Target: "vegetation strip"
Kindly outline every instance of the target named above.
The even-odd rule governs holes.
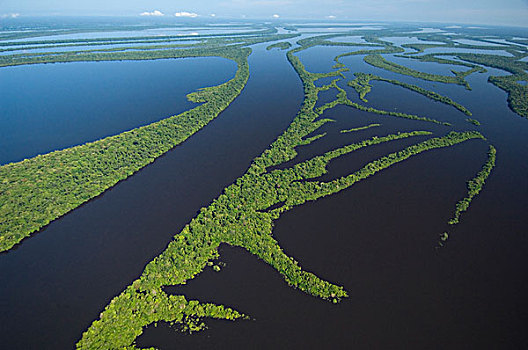
[[[279,42],[268,46],[266,49],[269,50],[276,49],[274,48],[281,50],[286,50],[290,48],[291,47],[291,43],[285,41],[283,42]]]
[[[381,126],[381,124],[380,124],[375,123],[364,126],[350,129],[348,129],[339,131],[342,133],[347,133],[359,131],[369,129],[369,128]]]
[[[230,104],[241,92],[249,77],[249,67],[247,61],[251,49],[225,50],[217,55],[234,60],[238,66],[234,78],[218,86],[204,88],[187,96],[190,101],[202,104],[190,110],[148,125],[97,141],[36,157],[19,162],[0,166],[0,217],[4,218],[0,224],[0,251],[6,251],[24,238],[92,198],[97,196],[120,181],[125,179],[192,135],[206,125]]]
[[[451,225],[459,223],[460,215],[468,209],[471,202],[474,197],[479,194],[483,187],[486,181],[495,165],[496,159],[496,149],[490,144],[488,154],[488,158],[486,162],[483,166],[481,170],[477,173],[476,177],[468,181],[467,186],[468,192],[467,196],[456,204],[456,208],[455,213],[452,219],[450,219],[448,223]]]
[[[448,221],[448,225],[454,225],[459,223],[461,214],[469,209],[470,204],[474,197],[478,195],[481,191],[492,171],[495,166],[496,158],[496,149],[490,144],[488,154],[488,158],[482,168],[473,179],[469,180],[467,184],[467,196],[456,203],[454,216]],[[448,239],[449,235],[448,232],[444,232],[440,237],[439,246],[443,246]]]
[[[476,126],[480,126],[481,124],[478,120],[470,118],[468,118],[465,120],[472,124]]]
[[[420,87],[415,85],[402,82],[396,80],[383,78],[372,74],[362,73],[355,73],[356,79],[348,82],[348,85],[354,88],[359,94],[360,99],[365,102],[369,102],[365,98],[365,96],[371,89],[370,81],[374,80],[379,81],[387,82],[391,84],[399,86],[418,93],[428,98],[454,107],[468,116],[472,116],[472,113],[466,108],[448,97],[441,95],[437,93]]]
[[[473,68],[467,71],[463,72],[452,71],[456,76],[448,76],[433,74],[417,71],[407,67],[388,61],[378,54],[370,54],[364,57],[365,62],[373,66],[400,74],[414,77],[425,80],[445,83],[456,84],[465,86],[468,90],[470,89],[469,85],[464,78],[468,75],[479,70],[479,68]]]

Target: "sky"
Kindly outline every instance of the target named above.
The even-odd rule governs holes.
[[[528,0],[197,0],[191,1],[169,0],[0,0],[0,19],[12,17],[61,15],[68,16],[138,16],[172,18],[245,18],[268,19],[324,19],[337,21],[341,20],[434,22],[520,26],[528,27]]]

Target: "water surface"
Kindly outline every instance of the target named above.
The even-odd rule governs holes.
[[[149,61],[131,61],[45,64],[26,66],[8,67],[0,69],[0,94],[4,97],[0,106],[0,164],[16,161],[106,137],[180,113],[196,105],[186,100],[186,95],[202,87],[218,85],[232,78],[236,70],[236,62],[223,58],[212,57],[208,58],[169,59]]]

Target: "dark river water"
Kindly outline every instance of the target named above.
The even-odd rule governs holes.
[[[190,335],[179,333],[164,324],[148,328],[138,340],[138,346],[165,349],[228,349],[247,348],[270,349],[425,349],[527,348],[528,338],[524,325],[528,322],[528,247],[526,206],[528,195],[528,165],[526,161],[528,121],[512,113],[507,106],[505,93],[486,82],[490,73],[470,75],[471,92],[459,86],[427,82],[376,69],[362,62],[362,56],[341,59],[352,72],[363,71],[416,84],[443,93],[467,107],[482,124],[479,128],[467,123],[463,113],[387,83],[373,82],[373,91],[367,96],[375,107],[406,111],[453,123],[455,130],[480,130],[497,149],[497,165],[482,191],[453,230],[446,224],[454,210],[455,203],[465,195],[465,182],[474,176],[486,160],[487,142],[474,140],[449,148],[426,152],[396,165],[337,194],[290,210],[275,223],[274,235],[282,247],[307,270],[346,288],[350,296],[336,306],[289,287],[275,270],[242,249],[222,245],[219,259],[227,264],[219,273],[208,269],[184,286],[167,290],[195,299],[223,304],[249,315],[251,319],[237,322],[206,320],[208,330]],[[250,57],[251,78],[239,98],[207,127],[145,169],[54,223],[10,252],[0,255],[1,347],[13,349],[70,349],[109,301],[142,272],[144,265],[161,252],[174,234],[248,168],[249,164],[292,120],[302,100],[302,85],[281,50],[266,51],[261,44]],[[376,135],[413,130],[427,130],[442,136],[453,128],[415,121],[374,115],[341,106],[325,112],[325,116],[336,120],[322,127],[328,136],[299,149],[298,162],[333,148]],[[323,181],[350,173],[370,161],[424,139],[415,138],[390,142],[349,154],[332,162]],[[339,50],[327,52],[313,48],[310,56],[300,53],[310,71],[325,71]],[[449,228],[450,240],[443,249],[435,249],[440,233]],[[379,122],[379,127],[343,134],[338,131]],[[332,92],[321,96],[331,100]],[[347,87],[351,99],[354,91]]]

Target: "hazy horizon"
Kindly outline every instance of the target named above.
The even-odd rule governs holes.
[[[300,0],[229,0],[219,1],[205,0],[198,2],[154,0],[145,5],[143,1],[133,0],[128,1],[118,0],[111,1],[95,0],[88,2],[76,0],[66,2],[62,0],[2,0],[0,7],[0,19],[42,16],[119,16],[153,18],[196,19],[206,19],[210,18],[276,20],[283,19],[294,20],[299,19],[337,21],[431,22],[470,24],[504,25],[528,27],[528,0],[504,0],[500,2],[493,0],[482,0],[477,3],[471,0],[365,0],[355,1],[333,0],[328,1]]]

